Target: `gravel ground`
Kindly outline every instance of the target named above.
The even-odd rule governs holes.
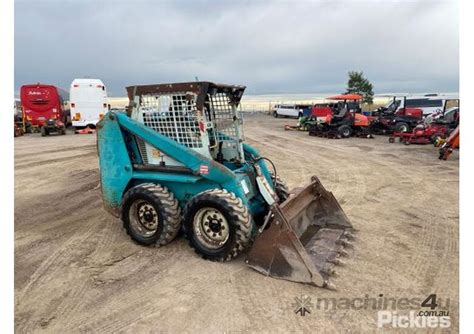
[[[246,117],[245,133],[247,141],[275,162],[280,176],[293,188],[308,183],[311,175],[317,175],[328,190],[332,191],[358,231],[353,255],[346,260],[346,266],[338,268],[335,291],[265,277],[245,266],[243,256],[229,263],[214,263],[200,259],[181,237],[161,249],[141,247],[131,242],[118,221],[103,210],[100,195],[98,165],[94,135],[39,136],[29,135],[15,139],[15,327],[17,332],[189,332],[364,332],[376,330],[377,311],[372,308],[372,302],[389,298],[425,299],[429,294],[436,293],[441,306],[449,305],[452,332],[458,332],[458,314],[459,158],[456,152],[448,162],[437,160],[437,150],[430,145],[424,146],[389,144],[387,138],[334,140],[310,137],[305,133],[283,131],[283,125],[296,122],[290,119],[275,119],[265,115],[250,115]],[[338,301],[338,308],[314,309],[304,317],[294,313],[295,296],[308,295],[313,303],[323,300]],[[367,307],[346,307],[345,298],[361,298],[368,301]]]

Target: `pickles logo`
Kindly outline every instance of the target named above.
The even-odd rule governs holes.
[[[390,326],[394,328],[449,328],[451,325],[451,321],[448,309],[439,309],[437,301],[437,294],[431,294],[420,305],[423,309],[418,311],[412,310],[407,313],[409,314],[401,314],[395,311],[382,310],[377,312],[377,327],[381,328],[385,326]]]

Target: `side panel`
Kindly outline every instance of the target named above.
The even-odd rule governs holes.
[[[357,113],[355,113],[354,116],[354,126],[369,126],[369,121],[367,116]]]
[[[248,174],[250,166],[246,165],[234,171],[203,156],[191,149],[185,147],[129,118],[125,114],[109,112],[98,124],[98,147],[103,201],[107,210],[118,217],[123,193],[127,187],[142,183],[151,182],[159,183],[169,188],[183,205],[192,197],[198,193],[208,189],[219,188],[226,189],[236,194],[247,205],[252,201],[251,211],[254,215],[261,206],[262,199],[258,195],[258,191]],[[145,171],[133,170],[133,166],[130,160],[124,135],[125,131],[138,136],[147,143],[171,156],[192,170],[192,173],[186,174],[165,173],[156,171]],[[267,180],[271,180],[270,175],[262,159],[258,162]],[[248,145],[246,152],[257,158],[259,154]]]
[[[132,166],[120,127],[114,115],[109,113],[97,125],[99,130],[97,133],[99,161],[103,202],[106,209],[113,214],[118,216],[123,193],[132,177]]]

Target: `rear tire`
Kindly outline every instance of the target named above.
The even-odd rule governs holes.
[[[44,126],[40,128],[42,129],[40,130],[42,138],[43,137],[49,135],[49,134],[45,127]]]
[[[280,117],[279,116],[277,112],[275,110],[273,113],[273,117],[276,118]]]
[[[410,128],[408,124],[404,122],[399,122],[401,123],[397,123],[395,127],[395,132],[408,132]]]
[[[343,138],[349,138],[352,134],[352,128],[350,126],[346,125],[341,125],[338,129],[338,134]]]
[[[200,193],[195,196],[189,201],[184,210],[184,227],[185,233],[191,247],[200,255],[205,259],[213,261],[228,261],[237,256],[245,250],[250,243],[253,226],[252,219],[247,208],[235,194],[226,190],[218,189],[212,189]]]
[[[158,247],[166,245],[174,239],[178,233],[181,225],[180,209],[179,204],[172,193],[165,187],[151,183],[147,183],[138,185],[128,190],[123,197],[121,209],[121,218],[125,229],[132,239],[140,244],[147,245],[154,245]]]

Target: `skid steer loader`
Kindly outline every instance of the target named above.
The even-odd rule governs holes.
[[[126,87],[131,103],[126,113],[110,111],[97,125],[102,197],[106,209],[121,219],[125,229],[132,239],[141,244],[163,246],[175,238],[183,223],[183,230],[192,248],[205,259],[217,261],[228,261],[250,248],[246,261],[248,265],[265,275],[329,288],[334,287],[329,281],[334,266],[341,263],[339,257],[348,254],[344,248],[350,245],[352,225],[333,195],[324,188],[316,176],[312,178],[310,184],[299,190],[290,192],[278,176],[271,160],[259,155],[258,151],[244,142],[242,115],[237,108],[246,87],[216,84],[208,82],[184,83],[136,86]]]

